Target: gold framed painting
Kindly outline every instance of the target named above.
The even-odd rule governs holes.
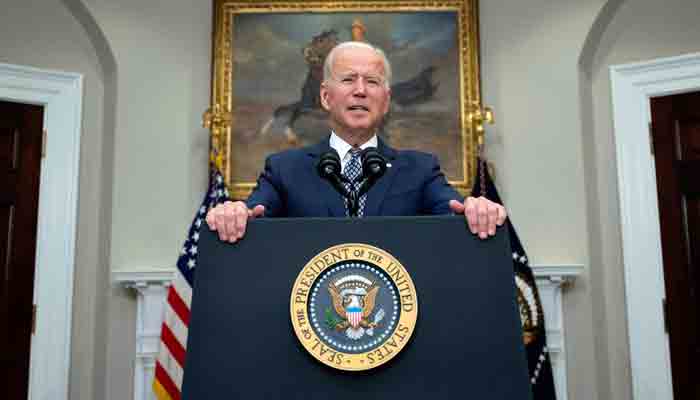
[[[379,135],[395,148],[423,150],[437,155],[448,180],[464,194],[469,193],[476,167],[477,129],[468,117],[474,105],[480,104],[477,0],[415,1],[292,1],[214,0],[215,16],[212,80],[212,104],[204,119],[211,128],[213,156],[222,172],[233,198],[241,199],[249,195],[264,164],[265,157],[276,151],[313,144],[328,136],[327,116],[320,106],[318,96],[325,56],[338,43],[349,40],[363,40],[383,49],[392,63],[393,74],[391,107]]]

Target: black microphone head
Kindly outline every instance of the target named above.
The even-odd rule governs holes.
[[[369,177],[371,176],[375,179],[381,177],[385,172],[387,168],[387,162],[384,156],[379,152],[377,148],[370,147],[364,150],[361,155],[362,161],[363,174]]]
[[[341,171],[341,165],[339,156],[335,148],[321,154],[317,167],[317,170],[320,176],[326,178],[330,177],[334,175],[339,175]]]

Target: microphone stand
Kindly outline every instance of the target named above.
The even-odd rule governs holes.
[[[359,201],[362,196],[367,193],[380,177],[386,172],[387,164],[386,160],[377,149],[373,148],[364,149],[361,156],[362,160],[362,167],[363,175],[359,177],[360,183],[358,189],[355,191],[355,185],[358,181],[351,182],[340,173],[341,167],[339,156],[334,149],[329,150],[321,155],[317,168],[319,175],[330,182],[333,187],[347,200],[348,213],[350,217],[358,217],[359,209]],[[350,183],[350,191],[345,187],[344,183]]]
[[[357,190],[351,190],[354,197],[353,209],[349,208],[351,216],[357,216],[359,209],[359,199],[370,190],[377,180],[383,176],[387,169],[387,162],[383,155],[375,148],[367,148],[361,152],[362,166],[362,171],[363,173],[361,182]],[[352,189],[356,186],[351,185]]]
[[[354,185],[350,184],[351,190],[346,189],[344,183],[350,183],[340,172],[341,168],[341,165],[338,153],[333,149],[321,154],[317,167],[317,171],[321,177],[329,181],[333,188],[343,196],[348,201],[348,214],[352,217],[357,217],[359,206],[359,197],[353,189]]]

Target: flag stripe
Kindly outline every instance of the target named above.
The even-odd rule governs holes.
[[[181,397],[179,388],[175,384],[170,378],[170,377],[162,367],[159,362],[157,363],[155,373],[156,382],[154,384],[154,389],[156,389],[156,394],[159,394],[157,388],[163,389],[161,393],[169,397],[159,398],[159,400],[180,400]]]
[[[185,324],[172,309],[166,308],[164,323],[168,326],[172,334],[174,335],[178,342],[184,346],[186,346],[188,334],[188,325]]]
[[[159,400],[180,400],[184,372],[183,367],[186,356],[186,348],[192,296],[192,285],[198,257],[198,239],[201,228],[206,225],[204,220],[207,210],[216,205],[228,200],[228,192],[225,187],[223,178],[217,169],[213,166],[210,176],[209,186],[200,206],[193,219],[176,265],[177,269],[168,294],[161,334],[161,340],[153,386],[154,392]]]
[[[171,287],[169,291],[168,298],[168,302],[170,305],[172,310],[177,314],[180,319],[184,324],[189,325],[190,316],[190,312],[189,308],[182,300],[174,287]]]
[[[183,369],[175,358],[170,352],[167,346],[162,345],[159,352],[157,361],[168,375],[173,383],[175,384],[178,389],[181,388],[183,380],[184,374]]]
[[[176,337],[173,334],[168,325],[164,323],[162,326],[161,339],[180,366],[184,366],[185,356],[185,349],[183,345],[178,342]]]
[[[175,277],[173,280],[171,287],[174,287],[182,301],[189,306],[190,304],[191,306],[192,289],[182,274],[178,270]]]

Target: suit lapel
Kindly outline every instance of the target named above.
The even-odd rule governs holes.
[[[309,168],[318,193],[318,198],[328,207],[329,216],[334,217],[345,217],[345,205],[342,197],[333,187],[329,182],[320,177],[316,168],[321,154],[331,149],[328,138],[309,148],[308,155],[310,163]]]
[[[368,192],[364,213],[365,216],[378,216],[380,208],[385,198],[389,188],[390,188],[399,170],[402,166],[400,161],[397,157],[398,155],[397,151],[387,145],[379,138],[378,149],[384,156],[390,166],[385,173]]]

